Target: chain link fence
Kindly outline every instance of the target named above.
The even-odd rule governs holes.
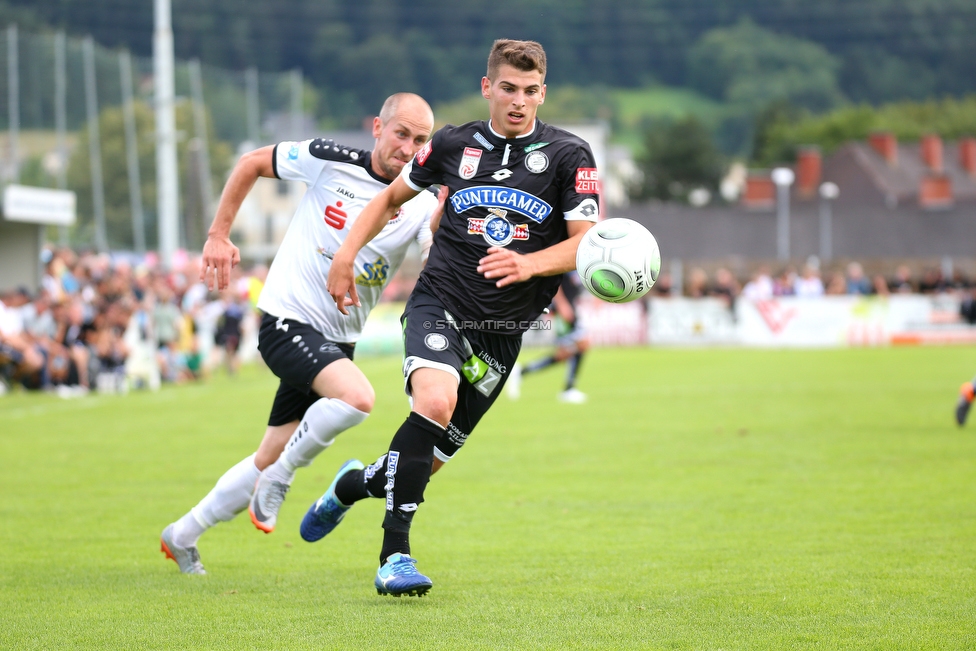
[[[0,182],[72,190],[77,194],[77,224],[48,233],[49,239],[78,248],[142,251],[157,248],[153,59],[101,47],[89,39],[68,38],[62,33],[31,34],[10,25],[0,29]],[[220,69],[191,60],[175,62],[176,123],[178,142],[180,200],[180,246],[199,250],[212,215],[213,203],[239,150],[301,136],[314,128],[316,92],[305,84],[300,71],[273,73]]]

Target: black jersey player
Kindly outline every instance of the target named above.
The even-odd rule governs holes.
[[[370,496],[385,497],[384,538],[375,585],[380,594],[425,594],[432,582],[417,571],[410,555],[409,529],[431,473],[456,452],[497,397],[519,353],[522,335],[552,300],[563,273],[574,268],[577,243],[598,216],[598,175],[590,147],[576,136],[535,119],[545,96],[546,53],[537,42],[500,40],[493,43],[481,92],[488,101],[490,120],[441,128],[391,185],[370,202],[334,258],[327,287],[341,309],[358,303],[351,262],[357,251],[377,233],[400,205],[428,186],[441,183],[451,190],[427,263],[402,315],[405,347],[404,374],[413,409],[392,439],[388,453],[367,469],[341,471],[324,496],[309,511],[305,520],[317,522],[317,538],[331,530],[353,502]]]

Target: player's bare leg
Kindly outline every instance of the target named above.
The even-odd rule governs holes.
[[[297,468],[307,466],[323,451],[331,445],[338,434],[362,422],[372,409],[375,395],[365,375],[349,359],[340,359],[323,368],[316,377],[311,389],[322,397],[307,410],[300,424],[279,455],[261,474],[257,480],[249,509],[252,522],[257,528],[267,533],[272,532],[276,525],[277,515],[293,480]]]

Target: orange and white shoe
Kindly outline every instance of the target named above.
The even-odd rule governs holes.
[[[184,547],[180,547],[173,542],[173,534],[174,524],[170,524],[163,531],[161,535],[161,551],[169,559],[175,561],[178,565],[181,572],[187,574],[205,575],[206,573],[201,561],[199,553],[196,546]]]
[[[289,485],[268,478],[263,472],[256,482],[249,507],[249,515],[254,526],[266,533],[274,532],[278,512],[290,487]]]
[[[965,424],[969,411],[976,395],[976,389],[973,382],[966,382],[961,386],[955,414],[957,423],[960,427]]]

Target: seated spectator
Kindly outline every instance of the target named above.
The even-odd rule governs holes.
[[[929,267],[923,273],[923,277],[919,284],[919,292],[925,294],[941,293],[945,291],[947,286],[940,270],[933,267]]]
[[[720,268],[716,273],[716,281],[709,291],[709,295],[714,296],[721,299],[730,310],[734,309],[734,302],[739,293],[740,289],[738,283],[732,273],[727,268]]]
[[[852,262],[847,266],[846,287],[846,293],[854,295],[868,295],[872,293],[872,287],[871,283],[865,275],[862,266],[857,262]]]
[[[905,264],[898,266],[894,276],[888,284],[889,291],[893,293],[914,293],[915,289],[912,279],[911,269]]]
[[[847,294],[847,285],[846,280],[843,274],[839,272],[835,272],[830,275],[825,287],[825,295],[843,295]]]
[[[5,393],[8,383],[27,380],[29,384],[32,378],[39,376],[45,367],[46,361],[42,352],[34,344],[29,335],[24,329],[24,323],[20,308],[26,303],[25,297],[22,292],[0,295],[0,383]]]
[[[78,385],[83,391],[91,388],[89,371],[90,367],[91,352],[85,342],[85,318],[84,305],[80,298],[72,297],[56,305],[54,311],[55,319],[57,323],[56,341],[65,348],[78,374]]]
[[[797,275],[795,269],[790,266],[783,270],[779,276],[774,280],[773,287],[774,296],[790,296],[794,294],[794,286]]]
[[[697,267],[691,270],[688,281],[686,295],[692,298],[700,298],[705,296],[707,292],[708,280],[707,273],[701,267]]]
[[[825,289],[822,281],[820,277],[819,269],[808,263],[804,268],[802,276],[797,277],[794,281],[794,294],[799,297],[819,297],[825,294]]]
[[[653,287],[653,296],[658,297],[671,297],[673,290],[672,275],[667,272],[662,272]]]
[[[767,300],[772,298],[774,294],[774,285],[768,267],[764,265],[760,267],[743,289],[741,294],[746,298],[753,300]]]
[[[880,296],[886,296],[890,294],[887,282],[882,274],[876,274],[873,279],[873,287],[874,293]]]

